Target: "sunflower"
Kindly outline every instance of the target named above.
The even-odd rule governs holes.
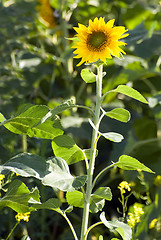
[[[106,59],[111,59],[112,55],[117,57],[119,58],[120,57],[120,53],[127,54],[119,47],[127,44],[124,42],[118,41],[121,39],[128,36],[130,34],[123,34],[129,30],[125,30],[125,27],[121,26],[113,27],[115,19],[109,20],[106,24],[104,18],[100,17],[98,20],[97,16],[93,21],[89,19],[89,23],[88,27],[85,26],[81,24],[78,24],[78,27],[74,27],[74,30],[77,32],[74,44],[72,47],[77,49],[73,53],[77,55],[73,57],[76,58],[82,58],[80,62],[77,66],[79,66],[85,62],[88,64],[89,63],[96,62],[97,60],[101,60],[105,63],[106,63]]]

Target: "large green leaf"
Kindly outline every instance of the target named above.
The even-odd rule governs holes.
[[[20,154],[14,157],[4,164],[5,165],[0,166],[0,172],[3,172],[4,170],[8,170],[16,173],[24,177],[34,177],[42,181],[43,184],[49,186],[60,189],[60,190],[65,191],[73,191],[81,187],[85,184],[86,180],[86,176],[82,176],[74,177],[70,174],[69,168],[65,160],[61,158],[56,158],[58,157],[49,158],[45,163],[44,159],[36,155],[32,154],[24,153],[25,154]]]
[[[56,158],[50,158],[47,162],[49,171],[50,172],[46,174],[42,181],[43,184],[49,186],[57,188],[63,191],[73,191],[80,188],[80,187],[84,186],[84,185],[86,181],[86,177],[85,175],[76,177],[73,177],[70,173],[69,168],[65,160],[59,157],[54,157]]]
[[[27,153],[23,153],[15,156],[8,161],[3,165],[0,166],[0,172],[1,172],[5,170],[11,171],[21,176],[26,177],[34,177],[38,179],[42,179],[44,177],[45,173],[47,170],[45,159],[40,156],[33,154]]]
[[[25,111],[19,115],[3,122],[3,125],[9,130],[17,134],[25,134],[29,136],[30,137],[35,137],[48,139],[52,139],[57,136],[63,134],[63,132],[62,127],[58,118],[48,120],[39,124],[41,120],[49,111],[48,107],[39,105],[36,105],[29,108]]]
[[[154,172],[143,164],[141,163],[136,159],[130,156],[126,155],[122,155],[121,157],[120,155],[119,161],[114,164],[116,166],[122,169],[127,170],[136,170],[145,171],[150,173],[154,173]]]
[[[114,92],[121,93],[137,100],[144,103],[148,104],[147,100],[136,90],[128,86],[124,85],[119,85],[116,89],[112,90]]]
[[[52,144],[52,148],[56,157],[60,157],[67,161],[67,165],[75,163],[84,159],[84,155],[82,151],[75,143],[73,139],[66,135],[60,135],[62,136],[57,136],[57,137],[53,139]]]
[[[29,190],[24,183],[19,180],[14,180],[9,186],[8,190],[4,197],[0,199],[0,208],[7,207],[9,207],[13,209],[14,211],[22,213],[27,212],[34,210],[34,208],[29,206],[29,203],[36,202],[40,202],[39,198],[40,198],[38,189],[36,188],[35,188],[30,192]]]
[[[83,69],[82,68],[81,75],[82,79],[87,83],[92,83],[96,81],[96,75],[87,68]]]
[[[117,231],[121,236],[123,240],[131,240],[132,236],[132,231],[130,227],[126,224],[117,220],[115,221],[107,221],[105,217],[105,213],[103,211],[100,216],[100,218],[104,225],[112,231]]]
[[[106,112],[106,116],[107,116],[111,118],[115,119],[122,122],[128,122],[130,119],[130,112],[122,108],[116,108],[108,112]]]

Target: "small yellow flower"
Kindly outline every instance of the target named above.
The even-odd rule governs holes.
[[[100,17],[98,20],[97,16],[93,21],[90,18],[88,27],[85,26],[81,24],[78,24],[78,27],[74,27],[74,30],[78,33],[74,36],[77,38],[72,47],[77,49],[73,52],[78,56],[74,56],[74,58],[83,58],[77,66],[79,66],[85,62],[88,64],[88,63],[92,63],[98,61],[96,60],[101,60],[105,63],[106,63],[106,59],[111,59],[112,55],[117,57],[119,58],[120,57],[120,53],[126,54],[120,47],[120,46],[124,46],[127,44],[118,40],[128,36],[130,34],[124,33],[126,32],[125,27],[121,26],[113,27],[115,19],[110,20],[106,24],[104,18]]]
[[[157,175],[157,176],[154,180],[154,184],[157,186],[161,185],[161,175]]]
[[[134,228],[135,225],[140,222],[141,215],[145,214],[144,213],[144,211],[141,205],[142,204],[138,204],[136,203],[133,207],[131,212],[128,213],[128,217],[127,221],[128,225],[132,228]]]
[[[5,177],[5,175],[1,174],[0,175],[0,186],[2,184],[3,180]]]
[[[156,219],[153,219],[149,225],[149,229],[150,229],[154,228],[156,224],[158,221],[158,219],[154,218]]]
[[[27,222],[29,221],[30,213],[31,212],[28,212],[24,213],[18,213],[15,217],[17,221],[19,221],[23,220]]]
[[[126,193],[125,188],[127,191],[131,191],[130,184],[128,182],[124,181],[122,181],[119,185],[118,187],[120,190],[122,194]]]

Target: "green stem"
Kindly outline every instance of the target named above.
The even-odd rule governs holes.
[[[15,229],[19,223],[18,220],[14,226],[5,240],[8,240]]]
[[[22,145],[23,153],[26,153],[27,151],[27,136],[26,135],[22,135]]]
[[[113,164],[109,166],[108,166],[101,171],[95,178],[93,182],[93,185],[92,187],[93,189],[99,177],[103,174],[110,168],[114,166],[114,164]]]
[[[65,213],[61,215],[65,218],[68,223],[73,234],[75,240],[78,240],[78,238],[74,229],[73,226]]]
[[[95,227],[101,224],[104,224],[102,222],[98,222],[90,226],[86,232],[85,237],[86,239],[87,237],[87,236],[90,230],[91,230]]]
[[[97,144],[97,139],[99,131],[99,127],[100,121],[99,123],[100,112],[102,100],[102,81],[103,65],[100,65],[97,69],[96,89],[96,105],[95,109],[94,122],[95,128],[93,129],[91,145],[91,151],[90,155],[89,168],[87,172],[87,185],[85,197],[84,201],[83,218],[82,223],[81,236],[80,240],[85,240],[86,238],[86,233],[88,226],[89,215],[90,199],[92,191],[92,185],[94,170],[96,154]]]

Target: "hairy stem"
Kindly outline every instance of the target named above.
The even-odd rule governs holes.
[[[91,151],[90,156],[89,167],[87,173],[87,184],[85,197],[84,202],[83,218],[82,223],[81,236],[80,240],[84,240],[87,238],[86,233],[88,226],[89,215],[90,199],[92,191],[92,185],[94,170],[96,154],[97,144],[98,136],[99,132],[99,128],[100,120],[99,122],[100,113],[102,98],[102,75],[103,65],[100,65],[97,69],[96,89],[96,105],[95,109],[94,122],[95,128],[93,129],[91,145]]]

